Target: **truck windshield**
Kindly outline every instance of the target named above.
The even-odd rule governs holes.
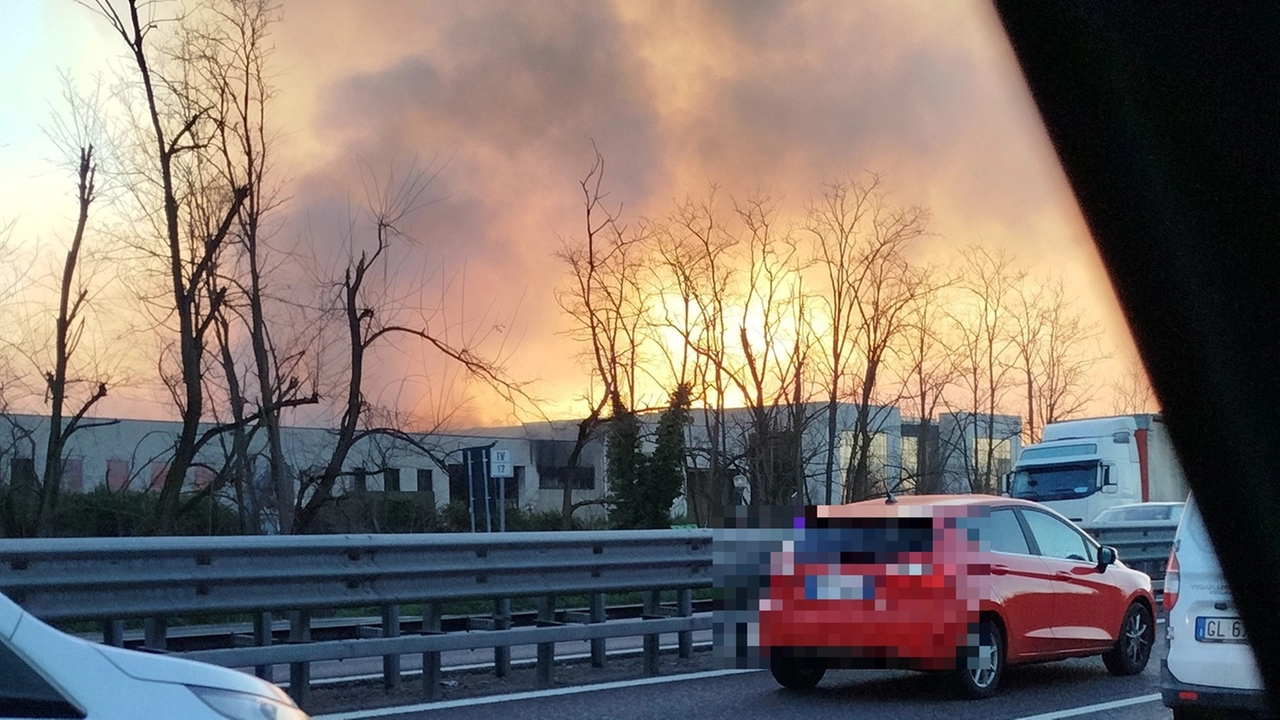
[[[1068,499],[1085,497],[1093,493],[1097,488],[1098,462],[1091,462],[1021,468],[1015,472],[1010,492],[1013,497],[1038,501]]]

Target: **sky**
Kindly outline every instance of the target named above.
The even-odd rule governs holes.
[[[430,0],[285,0],[273,36],[274,122],[280,130],[275,164],[288,189],[277,232],[282,242],[337,245],[348,211],[364,202],[361,164],[379,177],[413,163],[439,171],[427,192],[433,202],[406,222],[413,244],[396,257],[447,299],[450,337],[461,341],[480,332],[519,377],[532,380],[558,413],[571,413],[584,385],[553,290],[564,275],[553,254],[564,240],[582,236],[580,181],[593,159],[593,142],[606,159],[605,186],[628,218],[664,215],[675,200],[717,185],[726,197],[763,191],[795,208],[823,184],[867,171],[880,172],[894,203],[928,206],[933,236],[918,251],[923,259],[947,262],[960,246],[976,242],[1008,249],[1034,273],[1060,273],[1103,330],[1103,344],[1117,356],[1095,370],[1110,380],[1131,366],[1133,351],[1104,272],[992,8],[986,2],[915,0],[745,0],[462,2]],[[14,222],[17,243],[49,248],[66,241],[74,209],[66,174],[52,162],[58,154],[42,131],[59,103],[59,72],[68,71],[82,86],[120,66],[123,46],[100,18],[71,0],[45,0],[8,6],[0,63],[22,71],[0,74],[0,222]],[[503,422],[513,418],[471,390],[441,390],[440,368],[425,360],[392,354],[380,358],[387,371],[370,389],[381,400],[449,408],[470,397],[458,421]],[[165,404],[138,391],[113,394],[103,413],[164,416]]]

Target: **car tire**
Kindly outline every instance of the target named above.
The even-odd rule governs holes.
[[[1155,640],[1155,624],[1150,610],[1143,603],[1135,602],[1129,606],[1122,621],[1119,634],[1112,649],[1102,655],[1103,662],[1110,673],[1119,676],[1129,676],[1141,673],[1147,666]]]
[[[1006,648],[1002,632],[998,624],[990,619],[984,618],[978,623],[976,637],[969,645],[962,649],[957,660],[957,666],[952,675],[952,682],[958,695],[966,699],[984,699],[994,695],[1002,678],[1006,657]]]
[[[792,690],[808,690],[814,688],[823,678],[827,669],[826,663],[817,658],[805,657],[799,657],[789,654],[773,655],[770,662],[770,671],[774,678],[782,687]]]

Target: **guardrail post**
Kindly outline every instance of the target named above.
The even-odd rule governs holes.
[[[511,628],[511,599],[494,600],[493,606],[494,626],[495,630],[505,630]],[[505,678],[510,674],[511,664],[511,650],[509,646],[494,647],[494,658],[495,674],[497,678]]]
[[[146,647],[155,650],[163,650],[167,649],[167,618],[163,616],[155,616],[144,619],[144,643]]]
[[[539,685],[544,687],[552,685],[553,674],[554,654],[555,643],[542,643],[537,646],[537,680]],[[538,618],[539,624],[548,623],[554,623],[555,617],[555,596],[545,596],[538,599]]]
[[[643,637],[643,661],[645,674],[651,676],[659,674],[660,634],[648,634]],[[644,615],[646,619],[658,618],[660,610],[660,591],[646,591],[644,598]]]
[[[428,700],[438,700],[442,697],[441,683],[442,679],[441,652],[429,652],[423,654],[422,660],[423,672],[424,694]],[[441,605],[437,602],[428,602],[423,604],[422,611],[422,634],[437,634],[441,632]]]
[[[693,613],[693,589],[683,589],[678,591],[678,612],[681,617],[690,617]],[[687,659],[691,657],[693,644],[693,631],[683,631],[678,634],[678,658]]]
[[[602,623],[606,621],[606,595],[602,593],[593,593],[590,599],[590,623]],[[606,661],[606,638],[591,639],[591,663],[594,668],[604,668]]]
[[[269,646],[273,644],[273,621],[272,612],[257,612],[253,614],[253,622],[254,644],[258,646]],[[270,665],[257,665],[255,669],[255,675],[270,682],[274,682],[274,667]]]
[[[388,655],[383,657],[383,685],[385,690],[398,690],[401,685],[401,659],[399,655]],[[382,637],[389,638],[400,636],[400,605],[388,605],[383,607],[382,626]]]
[[[103,644],[118,647],[123,647],[124,621],[120,619],[112,619],[104,621],[103,626]]]
[[[290,687],[289,692],[295,702],[301,705],[305,702],[309,694],[310,662],[299,662],[290,664]],[[303,643],[310,642],[310,630],[311,610],[295,610],[290,612],[290,623],[289,642],[294,643]]]

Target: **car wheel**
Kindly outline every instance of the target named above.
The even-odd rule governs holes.
[[[1113,648],[1102,656],[1105,666],[1113,675],[1128,676],[1141,673],[1147,666],[1155,640],[1155,625],[1150,611],[1142,603],[1134,602],[1128,609],[1121,624],[1120,633]]]
[[[976,637],[972,636],[970,644],[961,650],[956,669],[953,675],[953,682],[959,695],[968,699],[981,699],[989,697],[995,693],[1001,679],[1006,659],[1004,638],[998,624],[989,619],[984,618],[978,624]]]
[[[785,654],[773,656],[770,663],[770,669],[774,678],[782,687],[793,690],[806,690],[814,688],[824,676],[827,669],[825,662],[817,658],[803,657],[797,657],[793,655]]]

